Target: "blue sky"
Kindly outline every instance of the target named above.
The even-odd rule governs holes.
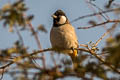
[[[80,16],[82,16],[93,12],[88,8],[88,7],[84,0],[75,0],[77,1],[71,0],[26,0],[27,6],[30,9],[27,12],[28,16],[29,14],[33,14],[35,16],[32,22],[33,26],[36,27],[41,24],[45,25],[46,29],[48,30],[48,34],[42,33],[39,34],[40,39],[43,48],[49,47],[51,46],[49,40],[49,32],[52,26],[52,19],[51,15],[58,9],[62,9],[66,14],[69,20],[71,21]],[[82,26],[87,26],[87,23],[88,19],[83,19],[76,22],[72,23],[76,30],[79,42],[81,44],[88,43],[86,42],[93,41],[93,42],[95,41],[101,36],[104,30],[103,28],[99,28],[99,31],[97,28],[88,30],[78,30],[77,27]],[[4,45],[2,46],[0,46],[0,48],[3,48],[10,47],[17,38],[15,33],[12,33],[8,32],[8,28],[4,28],[3,29],[2,24],[0,24],[1,27],[0,28],[1,29],[0,32],[1,40],[0,45]],[[32,47],[30,48],[32,49],[37,48],[37,47],[33,38],[34,37],[31,37],[29,32],[27,31],[22,31],[21,33],[26,44],[27,45]],[[15,0],[1,0],[0,3],[0,7],[6,3],[7,2],[11,2],[11,3]],[[96,3],[102,4],[102,1],[104,0],[97,0]],[[32,45],[34,45],[34,46],[30,46]]]
[[[34,15],[34,19],[33,19],[32,23],[35,29],[38,25],[42,24],[46,26],[45,27],[48,31],[48,33],[46,34],[41,32],[39,33],[39,37],[41,44],[43,48],[47,48],[51,47],[49,37],[49,33],[52,26],[52,19],[51,15],[58,9],[62,9],[66,14],[69,20],[71,21],[77,18],[78,17],[92,13],[94,12],[88,7],[88,6],[85,1],[86,0],[25,0],[26,5],[29,9],[26,14],[32,14]],[[91,41],[94,42],[99,39],[100,35],[101,37],[105,31],[104,28],[100,27],[99,28],[95,28],[87,30],[79,30],[76,28],[81,26],[83,27],[88,26],[88,20],[92,20],[92,19],[96,20],[95,16],[90,18],[84,19],[77,21],[71,24],[75,27],[77,34],[79,43],[82,44],[86,44]],[[0,23],[0,49],[3,49],[11,47],[16,40],[18,40],[18,37],[15,32],[12,33],[8,32],[8,27],[4,28],[1,22]],[[31,32],[27,31],[21,31],[22,37],[23,35],[24,42],[26,46],[29,46],[29,50],[31,51],[35,49],[37,50],[38,49],[34,38],[33,35],[31,38]],[[104,7],[103,4],[105,0],[97,0],[94,3],[101,8],[103,8]],[[5,3],[9,2],[11,3],[15,1],[16,0],[0,0],[0,9]],[[104,44],[104,40],[97,46],[102,47]],[[7,80],[8,77],[4,77],[4,79],[2,80]],[[107,1],[109,0],[106,0]]]

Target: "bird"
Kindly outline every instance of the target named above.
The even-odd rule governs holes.
[[[60,9],[58,10],[52,15],[53,19],[53,25],[50,32],[50,40],[52,47],[56,52],[61,53],[67,54],[71,56],[71,58],[73,58],[77,57],[78,53],[78,50],[74,48],[78,48],[79,47],[78,42],[77,36],[74,28],[70,23],[70,22],[67,17],[65,13]]]

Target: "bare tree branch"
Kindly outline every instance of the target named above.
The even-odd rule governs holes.
[[[108,34],[114,29],[115,29],[115,28],[118,24],[119,23],[114,23],[111,28],[107,30],[107,32],[102,35],[96,42],[94,46],[97,46],[100,41]]]
[[[86,27],[78,27],[78,29],[87,29],[92,28],[103,25],[109,23],[116,23],[116,22],[120,23],[120,20],[107,20],[107,21],[100,23],[98,23],[98,24]]]
[[[0,69],[4,69],[4,68],[8,67],[14,63],[15,62],[11,62],[1,67],[0,68]]]
[[[36,41],[39,48],[40,49],[42,49],[42,47],[40,43],[40,41],[37,34],[32,25],[29,21],[28,24],[31,30],[34,35]],[[42,59],[43,67],[46,68],[45,59],[45,57],[43,53],[42,56],[43,58]]]
[[[116,9],[111,9],[100,12],[96,13],[90,14],[83,16],[77,18],[71,21],[71,23],[75,22],[81,19],[90,17],[103,14],[103,13],[107,13],[116,11],[120,10],[120,8],[114,8]]]
[[[106,63],[104,59],[99,56],[92,50],[88,48],[89,53],[96,57],[96,58],[108,67],[112,69],[114,71],[120,74],[120,71],[118,70],[112,65],[108,63]]]

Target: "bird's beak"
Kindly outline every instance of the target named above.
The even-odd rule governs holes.
[[[53,14],[52,16],[53,18],[57,18],[57,16]]]

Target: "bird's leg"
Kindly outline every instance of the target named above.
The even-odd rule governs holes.
[[[71,49],[73,52],[74,54],[74,48],[72,46]]]

